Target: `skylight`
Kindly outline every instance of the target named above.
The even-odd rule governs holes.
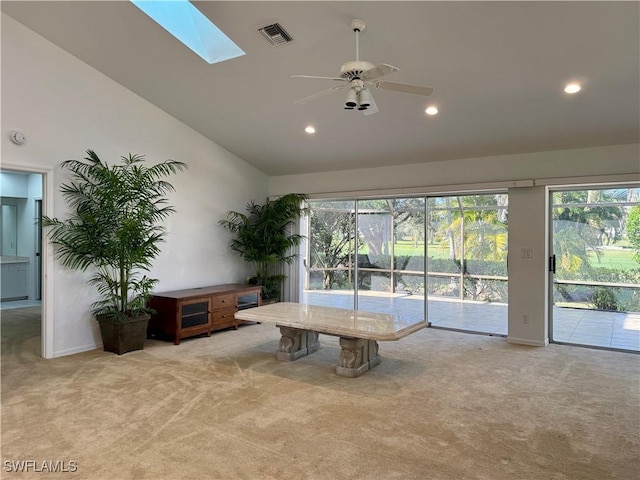
[[[246,53],[241,49],[193,5],[188,0],[131,0],[132,3],[193,51],[210,64],[217,63],[243,55]]]

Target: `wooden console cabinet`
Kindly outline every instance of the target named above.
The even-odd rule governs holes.
[[[203,334],[210,336],[211,332],[231,327],[238,328],[239,321],[234,318],[234,314],[240,309],[255,307],[261,305],[261,287],[241,284],[227,284],[220,285],[158,293],[151,296],[148,301],[148,306],[156,311],[150,320],[147,333],[148,339],[154,336],[172,339],[177,346],[181,339]]]

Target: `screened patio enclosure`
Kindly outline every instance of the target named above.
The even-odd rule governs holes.
[[[508,284],[507,261],[508,233],[508,194],[501,192],[484,194],[310,201],[301,300],[306,303],[389,313],[427,320],[431,326],[497,335],[508,335]],[[593,188],[589,189],[550,189],[549,214],[550,229],[549,251],[555,261],[556,273],[550,273],[549,311],[549,338],[554,342],[640,352],[640,188]]]
[[[507,196],[504,192],[478,195],[364,199],[358,200],[310,201],[303,302],[369,311],[392,313],[419,319],[427,318],[432,326],[503,335],[507,335]]]

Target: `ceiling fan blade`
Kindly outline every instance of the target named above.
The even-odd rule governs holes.
[[[399,70],[398,68],[387,64],[380,64],[362,73],[362,78],[370,81],[395,72]]]
[[[340,81],[348,81],[347,79],[336,77],[315,76],[303,75],[292,75],[291,78],[297,78],[318,79],[322,79]]]
[[[394,82],[383,81],[379,82],[375,82],[375,87],[381,89],[413,94],[415,95],[430,96],[433,92],[433,88],[425,86],[421,86]]]
[[[336,86],[323,90],[314,94],[294,101],[294,103],[301,104],[306,104],[311,102],[319,98],[329,94],[335,91],[345,88],[348,85],[346,84],[342,85]]]
[[[370,106],[365,110],[362,112],[364,116],[372,115],[378,112],[378,108],[372,95],[370,93],[369,98]]]

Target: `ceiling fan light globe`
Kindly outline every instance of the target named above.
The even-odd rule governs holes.
[[[351,87],[347,93],[347,96],[345,106],[348,107],[356,107],[357,105],[357,92],[353,89]]]
[[[359,107],[365,107],[361,109],[365,109],[370,106],[371,102],[370,101],[370,97],[369,93],[366,89],[359,92],[359,97],[358,95],[359,101]]]

